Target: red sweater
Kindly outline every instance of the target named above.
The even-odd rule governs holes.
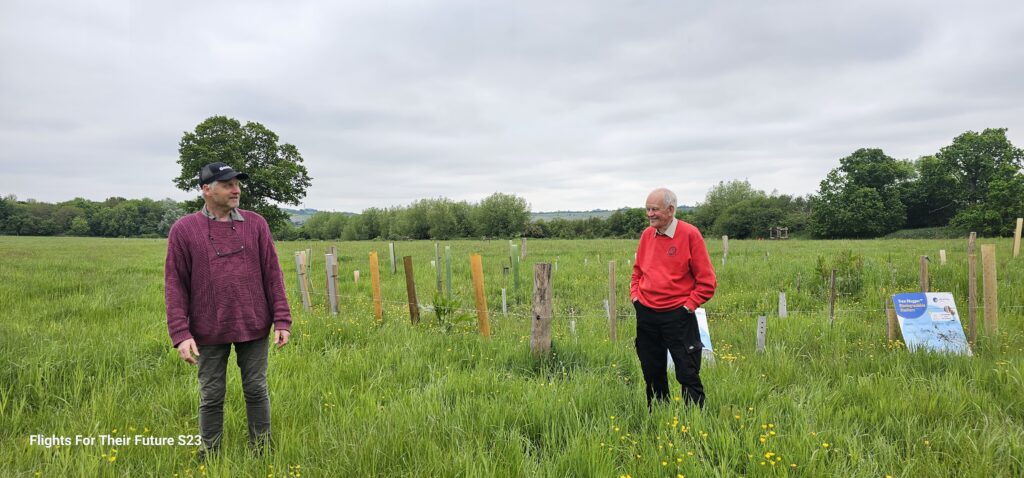
[[[642,233],[637,251],[630,288],[631,298],[637,298],[644,306],[659,311],[673,310],[683,306],[695,310],[713,296],[717,285],[716,278],[703,237],[697,228],[679,220],[673,237],[657,234],[655,227],[649,227]]]
[[[267,222],[258,213],[237,209],[246,220],[222,222],[210,220],[200,212],[182,217],[171,228],[168,238],[168,249],[165,264],[165,299],[168,330],[172,343],[176,346],[183,341],[193,337],[199,346],[250,341],[268,336],[273,324],[277,330],[289,330],[292,321],[284,287],[282,272]]]

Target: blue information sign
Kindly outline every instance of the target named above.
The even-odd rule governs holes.
[[[970,355],[972,354],[961,323],[952,294],[947,292],[929,292],[927,293],[901,293],[893,296],[893,303],[904,340],[910,350],[921,348],[938,352]]]

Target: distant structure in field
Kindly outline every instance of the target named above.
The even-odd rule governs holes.
[[[772,227],[770,230],[770,239],[774,240],[779,239],[779,240],[788,239],[788,227]]]

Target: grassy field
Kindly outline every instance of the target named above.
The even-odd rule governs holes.
[[[206,464],[196,463],[194,445],[103,445],[101,435],[185,438],[197,432],[198,391],[194,368],[178,360],[167,339],[162,287],[165,240],[0,237],[0,301],[5,327],[0,337],[0,475],[7,476],[570,476],[1024,476],[1024,296],[1022,258],[1011,260],[1009,239],[981,240],[999,246],[999,334],[985,335],[981,323],[973,358],[914,352],[887,340],[883,300],[890,293],[918,289],[918,255],[931,255],[931,290],[953,292],[964,317],[967,311],[966,240],[790,241],[731,241],[728,262],[722,266],[720,241],[708,244],[721,282],[716,297],[706,305],[717,363],[702,370],[709,400],[703,412],[685,408],[677,401],[647,413],[634,347],[635,321],[627,299],[634,240],[530,241],[518,291],[502,273],[509,251],[508,241],[451,241],[453,260],[453,310],[442,323],[431,310],[436,290],[433,242],[397,242],[398,255],[413,255],[420,301],[426,308],[420,325],[409,324],[404,275],[391,273],[386,242],[335,243],[341,252],[341,315],[327,314],[323,289],[323,243],[278,243],[295,322],[292,344],[271,352],[269,373],[276,451],[268,457],[251,457],[246,451],[244,403],[235,366],[230,365],[223,456]],[[532,263],[554,261],[554,353],[547,359],[533,359],[528,345]],[[486,341],[477,334],[468,259],[470,252],[483,253],[493,337]],[[841,280],[835,323],[829,327],[826,287],[816,265],[844,257],[862,258],[862,270]],[[292,253],[313,248],[314,311],[303,312]],[[603,307],[610,260],[617,261],[619,341],[610,342]],[[385,321],[374,322],[367,257],[371,249],[380,252]],[[768,315],[767,351],[755,354],[756,316]],[[97,443],[46,447],[33,435],[54,438],[93,437]],[[788,293],[789,318],[776,317],[778,291]],[[509,286],[509,316],[501,314],[501,287]],[[938,249],[946,249],[948,264],[938,265]]]

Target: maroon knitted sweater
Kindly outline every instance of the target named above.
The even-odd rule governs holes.
[[[171,228],[168,238],[168,248],[165,265],[165,296],[168,330],[173,346],[193,337],[199,346],[250,341],[268,336],[273,324],[277,330],[289,330],[292,321],[284,287],[282,272],[267,222],[258,213],[237,209],[246,220],[222,222],[210,220],[200,212],[182,217]]]

